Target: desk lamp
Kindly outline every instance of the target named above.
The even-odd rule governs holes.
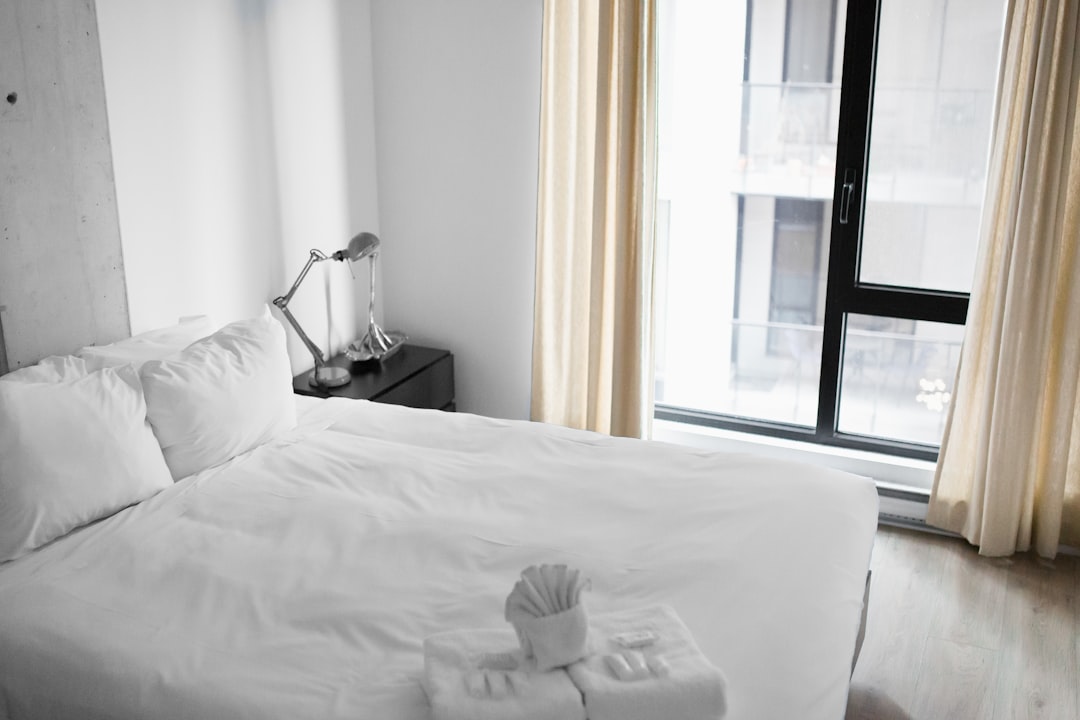
[[[308,336],[288,308],[289,303],[315,262],[330,260],[354,262],[371,257],[371,295],[369,303],[369,326],[367,335],[358,343],[352,344],[373,349],[366,357],[354,357],[349,353],[351,359],[382,359],[398,349],[404,341],[404,336],[398,333],[386,333],[374,323],[374,263],[380,243],[379,238],[372,233],[362,232],[351,239],[346,249],[328,255],[317,249],[310,250],[308,261],[287,293],[273,300],[273,304],[278,307],[314,358],[315,366],[309,381],[311,385],[318,387],[336,387],[349,383],[351,376],[347,369],[328,365],[322,352]]]
[[[353,361],[384,360],[399,350],[407,339],[404,333],[384,331],[375,321],[376,265],[380,241],[374,234],[362,233],[369,239],[362,257],[369,257],[370,261],[369,301],[368,316],[368,330],[362,338],[349,344],[344,354]]]

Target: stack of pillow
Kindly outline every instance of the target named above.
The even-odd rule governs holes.
[[[11,561],[77,528],[147,499],[178,480],[242,454],[295,427],[296,419],[284,328],[265,310],[261,316],[227,325],[216,332],[207,317],[193,318],[107,346],[82,348],[75,356],[51,357],[34,366],[15,371],[0,378],[0,562]]]

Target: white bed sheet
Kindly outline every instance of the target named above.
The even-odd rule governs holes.
[[[729,719],[842,718],[876,520],[877,496],[870,481],[843,473],[795,464],[610,438],[548,426],[334,399],[307,404],[294,434],[188,479],[146,501],[0,568],[0,717],[21,718],[352,718],[426,720],[430,714],[420,684],[423,637],[434,632],[463,627],[503,627],[503,602],[523,566],[561,561],[581,568],[594,582],[586,601],[591,613],[663,602],[675,607],[707,655],[729,678]]]

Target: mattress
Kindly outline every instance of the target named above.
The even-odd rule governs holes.
[[[363,718],[425,720],[431,715],[421,685],[423,637],[454,628],[503,627],[503,601],[523,568],[534,563],[568,563],[593,580],[585,602],[591,613],[662,603],[675,607],[707,657],[724,671],[729,681],[729,719],[843,718],[877,515],[877,495],[870,480],[805,465],[609,437],[544,425],[332,399],[305,403],[297,430],[219,466],[182,480],[150,499],[0,567],[0,717],[23,718]]]

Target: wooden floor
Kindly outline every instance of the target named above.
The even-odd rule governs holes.
[[[877,533],[872,564],[873,576],[865,642],[852,681],[846,720],[881,718],[887,720],[996,720],[1038,718],[1077,720],[1080,710],[1080,559],[1062,555],[1052,563],[1025,556],[1003,559],[982,558],[965,541],[883,526]]]

